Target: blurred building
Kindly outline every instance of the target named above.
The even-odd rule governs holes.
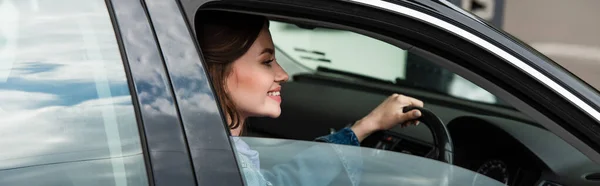
[[[508,32],[529,44],[584,80],[591,85],[600,90],[600,19],[600,11],[597,11],[600,6],[600,0],[572,0],[568,1],[562,0],[507,0],[504,4],[504,16],[502,28]]]

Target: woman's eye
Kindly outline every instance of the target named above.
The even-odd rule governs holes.
[[[272,58],[271,60],[265,61],[262,63],[270,67],[272,62],[274,61]]]

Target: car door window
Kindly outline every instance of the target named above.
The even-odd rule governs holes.
[[[282,85],[282,115],[277,118],[250,118],[246,137],[231,137],[238,151],[241,171],[246,174],[249,160],[244,160],[250,146],[260,155],[260,163],[257,163],[265,177],[279,182],[288,179],[306,184],[303,179],[315,178],[334,185],[392,185],[396,184],[435,185],[448,180],[453,185],[502,185],[535,184],[545,171],[562,169],[558,162],[589,161],[586,157],[566,142],[533,121],[491,93],[468,80],[438,65],[436,60],[446,60],[438,56],[434,57],[403,49],[372,37],[351,31],[308,25],[271,21],[270,29],[276,49],[276,60],[290,75],[290,81]],[[336,131],[366,115],[391,92],[399,92],[424,100],[425,107],[433,111],[446,123],[455,147],[453,166],[426,158],[431,152],[433,140],[429,128],[422,126],[390,129],[393,135],[385,133],[374,140],[364,140],[360,147],[350,147],[312,142],[316,138]],[[344,163],[325,165],[322,161],[330,158]],[[354,174],[361,174],[359,181],[349,183],[347,178],[352,178]],[[598,166],[592,164],[578,167],[587,170],[596,170]],[[362,173],[353,172],[351,166],[360,166]],[[449,175],[444,170],[452,169],[461,173]],[[417,161],[421,162],[414,165],[404,164]],[[439,180],[445,176],[451,176],[446,180]],[[340,173],[331,176],[331,172]],[[554,154],[561,154],[559,159]]]
[[[331,185],[391,186],[398,185],[423,185],[427,186],[448,185],[500,186],[504,184],[494,179],[457,166],[451,165],[438,161],[407,154],[368,148],[334,144],[293,140],[250,137],[232,137],[232,141],[239,145],[240,141],[249,146],[260,155],[259,162],[260,174],[272,185]],[[241,161],[240,166],[246,182],[250,186],[257,186],[261,182],[254,179],[253,172],[246,169],[254,164]],[[240,152],[244,154],[249,152]]]
[[[259,118],[249,121],[248,137],[231,137],[241,154],[246,154],[248,150],[244,147],[248,146],[260,153],[260,166],[266,178],[278,181],[285,180],[286,169],[296,168],[293,180],[307,184],[302,172],[312,172],[311,178],[335,185],[437,185],[447,180],[440,179],[451,169],[457,170],[450,179],[451,185],[501,185],[502,179],[478,174],[475,170],[469,170],[429,159],[420,158],[430,153],[431,147],[426,141],[431,140],[428,129],[422,126],[403,129],[393,129],[405,137],[390,136],[381,141],[370,144],[369,140],[364,140],[362,146],[372,148],[349,147],[311,142],[315,137],[327,135],[329,131],[322,126],[330,126],[333,131],[363,116],[357,113],[366,114],[388,95],[381,93],[372,93],[382,90],[395,90],[415,94],[423,93],[487,105],[505,107],[495,96],[484,89],[420,56],[387,43],[352,31],[300,25],[275,21],[270,21],[270,29],[276,49],[277,61],[290,76],[290,81],[282,85],[282,115],[276,119]],[[241,156],[241,171],[248,167]],[[302,139],[307,141],[291,141],[272,138]],[[339,159],[344,163],[323,165],[327,162],[335,162]],[[354,172],[353,165],[361,168],[361,173]],[[360,174],[359,179],[351,181],[354,174]],[[412,167],[417,169],[406,169],[401,167]],[[449,118],[440,113],[444,120]],[[435,106],[430,106],[426,100],[426,108]]]
[[[148,185],[146,170],[138,128],[123,64],[113,28],[105,2],[101,0],[84,1],[74,0],[33,1],[5,0],[0,2],[0,119],[0,185],[20,186],[25,185],[104,185],[129,186]]]

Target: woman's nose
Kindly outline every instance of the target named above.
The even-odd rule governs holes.
[[[282,67],[278,64],[277,65],[276,72],[275,81],[280,82],[287,82],[289,80],[289,76]]]

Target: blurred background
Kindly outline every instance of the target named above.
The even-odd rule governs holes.
[[[476,0],[448,0],[451,2],[481,17],[532,46],[552,59],[565,68],[578,76],[596,89],[600,91],[600,22],[597,18],[600,18],[600,0]]]

